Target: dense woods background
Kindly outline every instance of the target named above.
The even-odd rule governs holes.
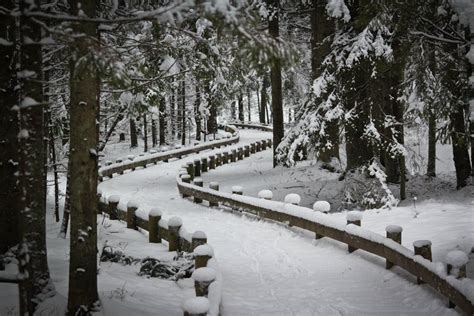
[[[77,1],[3,0],[0,5],[0,260],[0,269],[9,257],[18,258],[21,314],[33,313],[37,304],[55,292],[48,272],[45,229],[46,203],[47,186],[55,192],[54,216],[62,225],[62,238],[70,226],[69,314],[84,314],[98,308],[96,207],[97,177],[101,153],[113,137],[142,150],[207,140],[217,132],[218,121],[256,121],[273,126],[274,146],[274,165],[293,166],[303,160],[313,159],[332,172],[339,172],[348,202],[363,208],[394,206],[406,197],[407,174],[423,174],[436,178],[436,143],[448,143],[452,145],[457,189],[468,185],[473,174],[474,40],[474,12],[469,0],[390,1],[322,0],[309,1],[247,0],[180,1],[152,0],[89,0]],[[429,144],[427,161],[412,159],[417,164],[407,165],[406,158],[410,154],[404,144],[406,129],[426,129]],[[67,174],[67,191],[59,192],[60,176]],[[396,184],[399,192],[391,192],[386,184]],[[60,212],[59,199],[65,199],[64,211]]]

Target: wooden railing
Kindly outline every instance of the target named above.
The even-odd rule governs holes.
[[[155,164],[161,161],[167,162],[170,159],[176,158],[180,159],[184,156],[197,153],[204,150],[213,149],[234,144],[239,141],[239,136],[235,127],[231,125],[220,126],[220,128],[232,134],[225,138],[212,141],[186,148],[175,149],[160,153],[150,154],[148,156],[138,157],[130,161],[121,162],[102,167],[99,171],[99,180],[102,181],[104,176],[111,178],[115,174],[122,174],[127,170],[134,170],[138,167],[144,168],[150,164]]]
[[[416,276],[419,281],[428,284],[449,300],[451,306],[457,305],[467,315],[474,315],[474,281],[466,278],[457,278],[439,269],[439,264],[431,262],[431,253],[427,256],[416,254],[403,246],[397,241],[362,228],[352,223],[344,224],[339,223],[327,215],[304,207],[276,201],[272,201],[218,191],[218,184],[213,183],[211,188],[204,188],[202,179],[196,184],[190,181],[194,176],[191,168],[177,176],[177,183],[179,191],[184,197],[191,197],[196,201],[208,201],[209,205],[216,206],[221,204],[235,208],[262,218],[300,228],[315,233],[316,238],[330,238],[347,244],[350,252],[360,249],[387,259],[387,268],[396,265]],[[271,142],[261,141],[262,147],[271,146]],[[247,127],[250,125],[235,123],[237,127]],[[251,128],[259,128],[253,123]]]

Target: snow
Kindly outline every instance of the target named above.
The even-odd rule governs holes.
[[[300,203],[301,199],[301,198],[298,194],[294,193],[289,193],[291,194],[286,195],[284,201],[286,203],[297,205]]]
[[[206,232],[200,231],[198,230],[193,233],[192,237],[198,239],[206,239],[207,237],[205,233]]]
[[[401,233],[403,230],[404,229],[400,226],[396,225],[388,225],[386,228],[386,232],[389,233]]]
[[[449,252],[446,256],[446,263],[456,268],[459,268],[465,265],[466,265],[469,260],[469,259],[466,253],[460,250],[454,250]]]
[[[216,278],[216,272],[214,269],[207,267],[203,267],[195,270],[192,275],[192,279],[198,282],[211,282],[215,280]]]
[[[324,213],[328,213],[330,211],[331,207],[330,203],[326,201],[316,201],[313,205],[313,210],[316,211]]]
[[[232,186],[232,192],[235,193],[243,193],[243,189],[242,186]]]
[[[160,209],[156,208],[152,208],[152,210],[151,208],[148,214],[153,217],[157,217],[162,216],[162,213]]]
[[[419,248],[427,246],[431,246],[432,244],[432,242],[428,240],[418,240],[413,242],[413,246],[416,248]]]
[[[186,300],[186,301],[183,305],[183,307],[184,311],[192,315],[203,314],[208,312],[210,307],[210,304],[208,298],[204,297],[196,297]]]
[[[258,196],[259,198],[267,200],[271,200],[273,197],[273,195],[272,191],[268,190],[261,190],[260,192],[259,190]]]
[[[109,199],[107,199],[109,203],[119,203],[120,199],[120,196],[118,195],[112,195],[107,198]]]
[[[426,286],[417,286],[413,281],[413,277],[400,269],[385,270],[385,260],[361,251],[348,255],[346,246],[326,238],[315,241],[313,235],[296,229],[289,230],[270,222],[258,221],[247,215],[239,216],[182,199],[176,189],[176,175],[184,161],[194,159],[190,157],[168,163],[129,173],[100,184],[106,194],[119,193],[124,200],[139,198],[141,207],[146,210],[159,205],[169,216],[180,215],[190,230],[204,230],[215,251],[223,281],[219,284],[219,277],[211,284],[209,297],[211,308],[216,308],[211,299],[214,287],[222,286],[222,313],[226,315],[286,315],[290,314],[307,315],[330,315],[343,313],[349,315],[373,314],[386,315],[414,314],[455,315],[456,311],[446,309],[445,299]],[[473,244],[472,206],[458,203],[445,203],[430,200],[417,203],[418,217],[413,218],[413,207],[409,205],[387,210],[370,210],[364,212],[364,226],[374,232],[373,238],[379,237],[383,242],[387,224],[403,223],[404,232],[403,245],[411,249],[413,240],[425,238],[433,240],[433,260],[444,260],[446,249],[451,250],[458,244],[463,250],[471,249]],[[311,206],[318,197],[315,193],[332,178],[324,171],[317,173],[308,168],[292,170],[293,176],[284,168],[273,168],[270,149],[235,163],[222,166],[205,174],[203,180],[219,181],[222,193],[231,192],[231,187],[236,184],[244,185],[249,194],[257,195],[259,188],[271,188],[278,200],[282,201],[286,194],[295,192],[295,188],[283,188],[289,186],[305,185],[298,193],[305,205]],[[345,213],[319,214],[302,207],[275,201],[257,200],[262,205],[275,207],[326,223],[345,230]],[[180,298],[171,297],[165,289],[166,315],[182,315]],[[247,144],[263,138],[262,133],[242,129],[239,144]],[[465,280],[458,281],[467,291],[472,286]],[[202,152],[203,157],[222,150]],[[443,234],[431,227],[444,227]],[[215,260],[210,260],[207,265],[214,268]],[[334,188],[328,185],[328,197]],[[155,290],[150,300],[157,300]],[[249,198],[228,194],[234,198]],[[400,246],[393,241],[387,245]],[[307,182],[293,181],[293,177]],[[439,264],[433,264],[433,269],[439,268]],[[408,249],[407,255],[414,254]]]
[[[328,2],[326,6],[326,10],[329,16],[336,18],[342,18],[345,23],[346,21],[346,23],[350,21],[350,14],[349,10],[346,5],[344,0],[328,0]]]
[[[133,199],[129,201],[128,200],[127,207],[128,208],[134,208],[138,209],[139,207],[139,202],[137,200],[133,200]]]
[[[362,212],[358,211],[349,211],[346,216],[346,220],[349,222],[361,221],[363,216]]]
[[[202,245],[200,245],[195,248],[194,251],[193,251],[196,256],[205,256],[214,257],[214,250],[210,245],[206,244]]]
[[[168,226],[171,227],[175,227],[182,226],[183,222],[181,218],[176,216],[172,216],[168,221]]]

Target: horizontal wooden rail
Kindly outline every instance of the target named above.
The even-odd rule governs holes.
[[[99,177],[113,177],[114,174],[121,174],[127,170],[134,170],[138,167],[145,167],[150,164],[155,164],[161,161],[167,161],[170,159],[177,158],[179,159],[186,155],[197,153],[205,150],[217,148],[234,144],[239,141],[239,136],[235,127],[230,125],[220,126],[220,128],[232,134],[226,138],[212,141],[187,148],[176,149],[160,153],[151,154],[147,157],[139,157],[132,161],[126,161],[101,168],[99,171]]]
[[[389,262],[404,269],[432,287],[439,293],[443,295],[468,315],[474,315],[474,281],[466,278],[458,279],[439,269],[439,263],[434,263],[411,251],[395,241],[352,224],[348,225],[338,223],[328,215],[304,207],[276,201],[272,201],[236,194],[221,192],[210,188],[206,188],[183,181],[182,174],[177,177],[178,190],[181,194],[195,199],[207,201],[212,205],[217,205],[221,204],[235,208],[262,218],[297,227],[313,232],[318,236],[330,238],[346,244],[353,249],[360,249],[384,258]],[[239,128],[246,124],[233,124]]]
[[[247,122],[232,122],[234,123],[230,123],[234,126],[243,129],[247,128],[248,129],[254,129],[262,131],[272,132],[273,131],[273,127],[260,124],[259,124]]]

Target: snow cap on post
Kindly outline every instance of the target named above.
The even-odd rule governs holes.
[[[313,205],[313,210],[317,212],[327,213],[330,211],[331,207],[329,202],[325,201],[316,201]]]
[[[295,205],[299,205],[301,198],[298,194],[294,193],[289,193],[291,194],[287,194],[284,199],[284,202],[287,203]]]
[[[205,256],[212,257],[214,256],[214,252],[212,247],[211,246],[207,244],[202,244],[204,245],[200,245],[193,250],[195,251],[193,251],[196,256]]]
[[[168,226],[171,227],[177,227],[182,226],[183,223],[181,218],[176,216],[172,216],[168,221]]]
[[[262,190],[258,193],[258,197],[262,199],[271,200],[273,198],[273,194],[272,191],[268,190]]]
[[[195,231],[192,236],[192,238],[205,239],[207,238],[206,234],[202,231]]]
[[[127,204],[127,208],[133,208],[137,209],[139,208],[139,204],[137,200],[132,200],[134,199],[130,200]]]
[[[162,212],[157,208],[152,208],[149,212],[149,216],[157,217],[162,216]]]
[[[467,254],[460,250],[454,250],[449,252],[446,256],[446,263],[450,265],[454,268],[459,268],[465,265],[466,265],[469,260]]]
[[[403,229],[401,226],[395,225],[388,225],[386,228],[386,232],[389,233],[393,234],[396,233],[400,233],[404,230]]]
[[[118,195],[112,195],[107,198],[109,199],[107,199],[109,203],[119,203],[120,199],[120,196]]]
[[[232,193],[235,194],[242,195],[243,193],[243,188],[240,186],[232,186]]]
[[[207,315],[207,312],[208,314],[210,308],[210,304],[208,298],[204,297],[195,297],[187,299],[183,305],[183,309],[186,315]]]
[[[216,278],[216,272],[214,269],[206,267],[196,269],[191,276],[194,281],[201,282],[211,282],[215,280]]]
[[[361,221],[363,216],[361,211],[351,211],[347,213],[346,218],[348,222],[352,222]]]

